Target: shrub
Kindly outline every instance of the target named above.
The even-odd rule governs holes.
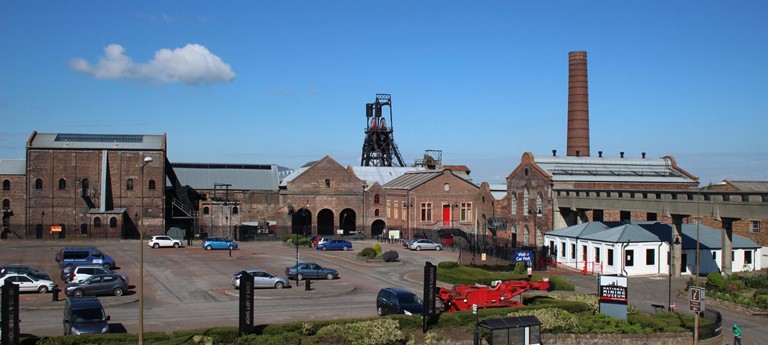
[[[514,268],[513,273],[520,274],[527,274],[527,267],[525,263],[523,262],[519,262],[517,263],[516,263]]]
[[[382,255],[382,248],[380,244],[379,243],[375,243],[373,247],[373,248],[376,252],[376,255],[377,257]]]
[[[724,290],[725,284],[725,278],[718,272],[710,272],[707,276],[706,288],[709,290],[720,291]]]
[[[375,249],[370,247],[366,247],[368,248],[365,248],[358,253],[358,256],[370,259],[372,259],[376,258],[377,254]]]
[[[438,268],[441,269],[451,269],[459,267],[459,266],[456,262],[450,261],[443,261],[438,263]]]
[[[568,291],[573,291],[575,290],[575,286],[571,283],[558,276],[549,276],[549,281],[552,286],[553,284],[553,290]]]
[[[368,321],[361,321],[348,324],[331,324],[320,329],[317,333],[314,340],[322,340],[322,344],[334,343],[337,344],[382,345],[395,345],[405,342],[405,335],[400,331],[398,321],[387,318],[381,318]]]
[[[382,260],[385,262],[394,262],[398,260],[399,258],[399,253],[398,255],[397,251],[391,250],[382,254]]]
[[[559,333],[567,332],[575,328],[577,324],[573,314],[561,309],[553,308],[546,308],[548,309],[528,310],[516,311],[508,313],[505,317],[512,317],[530,315],[536,316],[542,323],[541,330],[546,332]]]

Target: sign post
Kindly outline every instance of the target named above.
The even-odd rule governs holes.
[[[428,329],[428,324],[433,316],[437,314],[436,307],[436,296],[437,290],[436,283],[437,267],[429,262],[426,262],[424,270],[424,294],[423,299],[424,303],[423,314],[423,332],[426,333]]]
[[[254,308],[254,279],[253,275],[243,270],[240,274],[239,295],[240,299],[239,308],[239,335],[241,336],[252,333],[254,328],[253,314]]]
[[[689,310],[697,312],[701,312],[705,310],[705,289],[700,287],[691,287],[689,291]]]
[[[621,320],[627,320],[627,315],[628,292],[627,281],[627,277],[621,276],[598,275],[598,291],[600,312]]]

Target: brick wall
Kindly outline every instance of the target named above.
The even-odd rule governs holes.
[[[6,202],[9,208],[4,210],[0,215],[9,226],[21,236],[25,235],[26,214],[25,210],[26,206],[26,200],[25,175],[0,175],[0,183],[7,181],[8,191],[0,186],[0,200],[5,206]],[[8,234],[9,238],[15,236]]]

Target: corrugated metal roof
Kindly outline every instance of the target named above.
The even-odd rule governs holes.
[[[36,133],[28,145],[27,149],[101,149],[124,150],[160,150],[164,149],[165,139],[165,135],[145,135],[141,134],[137,135],[127,134],[92,134],[70,133]]]
[[[366,182],[369,186],[375,183],[383,185],[403,175],[408,172],[427,170],[423,167],[388,167],[366,166],[351,166],[350,168],[358,178]]]
[[[288,183],[299,176],[307,170],[309,169],[309,166],[304,165],[306,166],[304,166],[293,171],[289,174],[281,179],[279,182],[279,186],[282,187],[286,187]]]
[[[26,175],[26,167],[25,160],[0,160],[0,175]]]
[[[572,181],[595,182],[599,181],[624,182],[637,182],[650,183],[654,182],[667,183],[695,183],[696,181],[690,178],[674,167],[670,158],[646,159],[588,157],[577,157],[571,156],[559,157],[546,156],[535,158],[535,163],[552,176],[554,181]]]
[[[747,192],[768,192],[768,181],[737,181],[725,180],[732,185],[740,191]]]
[[[493,196],[495,200],[500,200],[507,196],[507,188],[506,184],[499,184],[495,183],[493,184],[489,184],[489,188],[492,196]]]
[[[383,185],[384,188],[393,189],[413,189],[431,180],[432,179],[442,175],[444,171],[426,170],[425,171],[411,172],[405,174]]]
[[[231,184],[229,190],[263,190],[276,191],[278,184],[278,165],[235,164],[215,164],[193,163],[172,163],[173,168],[179,180],[182,185],[188,185],[196,189],[214,189],[214,184]]]

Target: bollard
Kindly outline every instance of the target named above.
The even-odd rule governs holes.
[[[305,291],[311,291],[311,280],[307,279],[305,281]]]
[[[232,255],[232,249],[231,248],[227,249],[229,250],[229,255],[230,259],[232,257],[231,253]]]
[[[52,302],[57,302],[59,299],[59,292],[61,291],[58,287],[54,287],[51,292],[52,294]]]

